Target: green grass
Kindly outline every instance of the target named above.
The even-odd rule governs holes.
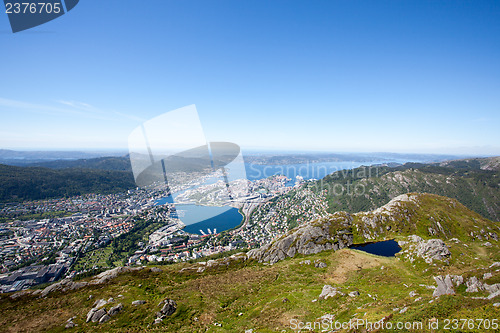
[[[435,267],[422,262],[412,263],[401,259],[380,257],[353,250],[345,249],[336,252],[328,251],[309,256],[300,256],[282,261],[272,266],[243,261],[208,269],[202,273],[191,271],[179,272],[181,268],[196,264],[185,263],[162,266],[163,272],[155,274],[148,269],[120,275],[105,286],[91,286],[65,294],[55,293],[46,298],[34,299],[28,296],[13,300],[3,295],[0,300],[0,309],[3,315],[0,320],[0,326],[7,332],[16,331],[141,332],[145,330],[175,332],[238,332],[252,328],[258,332],[293,331],[290,325],[292,319],[305,322],[313,322],[325,314],[332,314],[339,322],[346,322],[353,318],[375,321],[391,315],[391,322],[406,321],[422,321],[425,325],[433,316],[440,320],[463,317],[498,318],[500,309],[491,307],[491,301],[473,300],[460,288],[457,295],[437,298],[432,298],[433,291],[421,285],[435,285],[432,275],[439,274],[473,272],[478,267],[475,260],[462,267],[439,265]],[[85,323],[85,316],[96,299],[112,297],[124,305],[124,310],[105,324]],[[159,303],[164,298],[174,299],[178,305],[176,313],[156,326],[152,326]],[[317,299],[325,283],[337,287],[343,292],[360,291],[359,297],[339,296],[325,300]],[[478,263],[487,267],[494,260],[500,260],[497,243],[489,251],[482,254]],[[468,257],[473,255],[481,243],[475,243],[468,248],[452,245],[452,252],[466,251]],[[322,269],[299,263],[305,259],[324,261],[328,266]],[[64,330],[65,320],[76,315],[77,329]],[[147,300],[146,304],[132,307],[131,302],[138,299]],[[417,302],[408,294],[414,290],[423,299]],[[409,307],[405,313],[400,314],[399,309]],[[424,266],[432,269],[423,273]],[[491,268],[479,272],[481,276]],[[221,328],[213,324],[220,323]]]

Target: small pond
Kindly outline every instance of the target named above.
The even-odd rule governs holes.
[[[401,249],[398,244],[395,240],[386,240],[388,241],[383,241],[370,243],[360,244],[350,246],[351,249],[355,249],[363,251],[372,254],[388,257],[394,257],[396,253],[398,253]]]

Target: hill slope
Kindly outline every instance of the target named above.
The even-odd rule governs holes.
[[[49,198],[79,195],[87,193],[113,193],[127,190],[136,187],[132,173],[123,171],[92,170],[88,169],[70,169],[54,170],[45,168],[33,167],[20,167],[4,165],[0,165],[0,202],[44,199]]]
[[[408,163],[402,166],[394,167],[382,166],[361,167],[351,170],[342,170],[329,175],[320,180],[306,183],[302,187],[293,190],[283,196],[277,197],[255,209],[251,217],[251,224],[258,225],[265,224],[271,213],[273,220],[279,220],[285,227],[292,228],[313,218],[338,211],[344,211],[351,213],[373,210],[387,203],[392,199],[402,194],[414,192],[436,194],[456,199],[468,208],[493,221],[500,221],[500,172],[498,167],[500,163],[500,157],[450,161],[433,164],[426,164]]]
[[[339,324],[359,323],[359,331],[365,329],[361,322],[380,322],[395,325],[410,323],[410,327],[398,331],[416,332],[429,331],[428,326],[438,324],[437,332],[460,331],[445,328],[446,320],[466,318],[480,318],[488,321],[489,326],[500,317],[500,292],[490,292],[500,286],[500,250],[498,241],[486,231],[499,233],[498,226],[450,199],[431,195],[412,194],[395,200],[383,208],[367,213],[353,215],[349,222],[355,239],[363,236],[363,227],[371,237],[377,232],[379,238],[395,236],[404,249],[397,257],[381,257],[350,249],[328,250],[309,255],[298,254],[270,265],[261,264],[244,254],[192,264],[187,263],[134,270],[119,269],[79,283],[65,282],[51,287],[52,291],[0,296],[0,326],[4,332],[63,332],[132,332],[155,331],[180,332],[243,332],[251,328],[255,332],[295,331],[299,328],[334,329]],[[445,259],[425,260],[412,248],[419,236],[408,235],[414,232],[421,235],[423,239],[441,237],[449,251]],[[101,313],[113,313],[102,323],[85,321],[98,299],[105,309]],[[450,295],[434,296],[442,276],[454,283],[449,289]],[[427,222],[430,217],[438,221],[443,229],[434,234],[429,231]],[[331,223],[323,230],[337,234],[346,226]],[[472,332],[485,332],[484,322],[474,322]],[[384,235],[379,228],[388,225],[392,228]],[[315,220],[310,225],[323,226],[326,221]],[[65,330],[69,318],[76,327]],[[348,215],[344,213],[335,217],[345,221]],[[311,240],[317,240],[316,234],[309,234]],[[353,331],[340,328],[340,332]]]

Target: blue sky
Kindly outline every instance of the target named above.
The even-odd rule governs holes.
[[[208,141],[231,141],[247,149],[298,150],[422,152],[431,153],[500,154],[500,1],[248,1],[82,0],[70,13],[37,28],[12,34],[6,14],[0,14],[0,114],[0,148],[49,149],[126,148],[129,133],[143,122],[165,112],[195,103]]]

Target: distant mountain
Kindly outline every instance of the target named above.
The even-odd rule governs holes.
[[[310,163],[333,162],[362,162],[385,161],[418,161],[428,163],[459,158],[460,157],[449,155],[423,154],[409,154],[387,153],[323,153],[320,152],[316,153],[252,153],[244,156],[245,162],[250,164],[271,165],[285,165]]]
[[[46,168],[36,167],[23,167],[3,165],[0,164],[0,202],[6,202],[32,200],[60,197],[79,195],[89,193],[114,193],[124,191],[136,187],[132,172],[122,171],[80,169],[76,168],[55,170]]]
[[[351,193],[343,193],[337,196],[334,190],[327,195],[330,212],[342,210],[350,212],[356,212],[374,209],[388,202],[393,198],[399,195],[410,192],[429,193],[445,196],[456,199],[467,207],[487,218],[496,221],[500,221],[500,189],[499,185],[500,177],[498,168],[493,167],[498,165],[498,157],[491,158],[458,160],[432,164],[409,163],[393,168],[383,166],[377,167],[363,167],[355,169],[348,173],[338,172],[330,175],[316,183],[318,189],[333,189],[339,185],[346,188],[350,185]]]
[[[89,159],[107,156],[122,156],[127,153],[123,151],[97,151],[93,152],[89,151],[20,151],[4,149],[0,149],[0,164],[23,166],[34,163],[38,163],[57,160],[66,161],[81,159]]]
[[[103,170],[126,171],[132,171],[131,167],[130,160],[128,156],[121,156],[119,157],[101,157],[88,159],[66,160],[56,160],[52,161],[31,163],[26,166],[33,167],[42,167],[54,169],[80,168],[87,169]]]

